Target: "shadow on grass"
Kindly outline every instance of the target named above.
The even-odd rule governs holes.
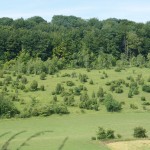
[[[69,138],[67,136],[63,141],[59,148],[58,149],[58,150],[62,150],[65,144]]]

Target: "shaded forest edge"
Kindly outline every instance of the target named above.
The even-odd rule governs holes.
[[[5,62],[14,59],[23,52],[28,54],[29,58],[39,58],[44,61],[51,59],[55,57],[63,63],[63,67],[81,67],[92,68],[109,67],[106,65],[115,65],[117,60],[122,59],[124,63],[128,63],[131,59],[135,61],[135,56],[143,62],[150,59],[150,22],[145,23],[137,23],[132,21],[117,19],[113,18],[101,21],[95,18],[87,20],[73,16],[67,16],[57,15],[52,18],[51,22],[48,22],[41,17],[36,16],[26,19],[21,18],[16,20],[9,18],[5,17],[0,19],[0,61]],[[108,62],[103,64],[103,66],[98,66],[96,65],[106,60]],[[139,66],[142,64],[133,64]]]

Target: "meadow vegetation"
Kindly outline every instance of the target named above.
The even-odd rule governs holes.
[[[101,149],[106,150],[110,149],[106,146],[106,142],[110,141],[143,138],[148,138],[150,130],[149,116],[150,106],[150,38],[149,34],[150,28],[150,23],[136,23],[131,21],[118,19],[109,19],[101,21],[95,18],[86,20],[73,16],[54,16],[49,23],[39,16],[35,16],[24,20],[23,18],[14,20],[10,18],[0,18],[0,115],[0,145],[1,150],[14,149],[19,150],[24,148],[29,150],[48,149],[59,149],[74,150],[78,149],[95,150]]]

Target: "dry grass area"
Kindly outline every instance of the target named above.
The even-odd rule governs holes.
[[[134,141],[127,141],[115,142],[107,144],[110,149],[113,150],[149,150],[150,148],[150,140],[136,140]]]

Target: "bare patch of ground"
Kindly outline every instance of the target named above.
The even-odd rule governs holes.
[[[109,143],[106,145],[110,148],[112,149],[110,150],[150,150],[150,140],[137,140],[133,141],[127,141],[115,142]]]

